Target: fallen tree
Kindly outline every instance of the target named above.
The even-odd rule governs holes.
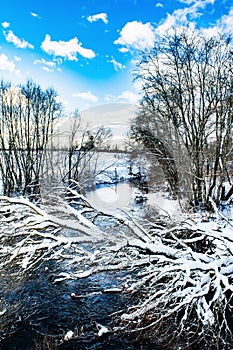
[[[59,196],[46,196],[40,204],[34,204],[23,198],[10,198],[4,196],[0,198],[0,237],[1,241],[0,260],[1,274],[9,270],[15,278],[19,278],[29,271],[34,271],[39,268],[44,261],[55,261],[60,268],[53,280],[54,284],[86,277],[105,271],[128,271],[119,292],[132,294],[135,299],[134,305],[127,308],[118,314],[118,324],[114,323],[111,328],[113,332],[137,332],[151,336],[158,345],[176,349],[192,348],[193,344],[204,349],[229,349],[232,345],[232,302],[233,252],[232,219],[227,219],[221,214],[214,218],[207,218],[203,215],[187,216],[180,222],[173,222],[166,217],[167,223],[145,221],[141,224],[125,213],[113,218],[108,214],[96,211],[86,199],[70,188],[59,190]],[[11,310],[2,305],[1,315],[10,314]],[[98,223],[103,217],[106,222],[101,228]]]

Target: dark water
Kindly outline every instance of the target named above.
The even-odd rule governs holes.
[[[122,272],[105,274],[99,274],[86,279],[56,284],[52,283],[54,278],[50,265],[50,272],[44,271],[44,267],[38,274],[28,276],[22,280],[14,281],[10,281],[10,275],[5,276],[1,281],[1,299],[7,310],[1,317],[0,349],[4,350],[55,349],[143,349],[149,349],[145,343],[138,340],[137,335],[133,336],[128,334],[112,334],[111,329],[118,316],[111,316],[112,313],[125,309],[126,305],[130,305],[132,301],[129,294],[120,292],[104,292],[105,289],[111,288],[119,286],[121,279],[125,273]],[[98,334],[97,323],[109,328],[110,333],[98,338]],[[71,330],[75,333],[75,339],[63,342],[64,335]],[[72,292],[83,297],[75,298],[71,296]]]

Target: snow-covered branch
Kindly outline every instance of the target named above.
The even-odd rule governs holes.
[[[84,243],[93,243],[105,239],[105,234],[89,220],[84,217],[79,211],[74,208],[61,198],[56,203],[55,198],[50,198],[52,204],[48,204],[48,197],[44,204],[37,205],[24,198],[13,198],[2,196],[0,198],[0,214],[1,218],[0,227],[0,237],[1,241],[0,258],[0,267],[5,268],[13,262],[18,264],[23,269],[27,269],[34,268],[36,263],[43,259],[47,258],[51,259],[64,260],[63,254],[68,253],[71,246],[75,248],[75,253],[79,255],[89,255],[79,246]],[[76,198],[76,200],[82,200],[82,197]]]
[[[222,228],[219,227],[220,222],[201,222],[191,223],[186,221],[175,227],[154,232],[153,230],[154,241],[148,244],[135,240],[128,241],[129,248],[138,249],[138,258],[137,267],[141,263],[141,267],[138,271],[136,282],[131,285],[130,290],[135,293],[141,295],[141,302],[124,312],[122,316],[122,321],[128,321],[132,330],[143,330],[149,328],[154,330],[153,336],[157,335],[158,339],[165,337],[168,342],[173,333],[173,340],[186,334],[186,344],[190,343],[195,340],[194,335],[195,331],[200,333],[200,342],[205,342],[205,336],[200,332],[204,328],[207,335],[212,332],[219,335],[220,340],[224,343],[232,337],[232,330],[230,318],[232,303],[233,252],[232,227],[221,221]],[[150,258],[145,264],[145,257],[149,253]]]
[[[82,278],[102,272],[117,271],[125,271],[126,276],[120,290],[135,296],[135,304],[118,315],[121,325],[117,330],[128,327],[130,331],[146,330],[153,332],[153,336],[165,342],[176,339],[180,341],[186,337],[185,344],[188,346],[198,338],[201,344],[208,343],[212,334],[216,334],[223,349],[232,335],[232,328],[230,320],[233,290],[233,248],[232,221],[219,216],[214,220],[204,220],[200,217],[186,218],[181,222],[157,225],[149,222],[138,222],[126,213],[116,217],[95,210],[88,201],[73,190],[65,189],[59,197],[52,196],[44,198],[38,206],[23,198],[0,197],[0,238],[1,242],[0,255],[0,268],[4,270],[8,267],[15,266],[14,273],[34,270],[45,261],[58,261],[60,268],[54,278],[54,283]],[[105,225],[99,225],[99,216],[105,219]]]

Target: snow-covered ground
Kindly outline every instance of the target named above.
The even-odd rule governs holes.
[[[173,200],[169,198],[168,193],[161,192],[157,192],[155,193],[148,193],[148,199],[147,204],[148,204],[155,207],[160,215],[169,215],[170,217],[177,218],[177,219],[181,217],[182,213],[182,208],[181,210],[180,204],[178,200]]]

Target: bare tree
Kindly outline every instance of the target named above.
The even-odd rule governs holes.
[[[233,75],[232,67],[233,61],[231,40],[230,36],[221,35],[214,37],[207,37],[197,31],[186,28],[182,31],[157,39],[154,48],[149,52],[144,52],[138,67],[137,77],[142,85],[143,96],[141,104],[141,112],[133,128],[134,135],[155,153],[162,164],[170,184],[171,189],[175,195],[183,190],[188,195],[195,206],[203,205],[208,207],[211,197],[218,205],[223,197],[224,182],[229,178],[227,174],[227,163],[230,153],[230,144],[232,135],[233,101],[232,89]]]
[[[95,129],[89,130],[81,125],[80,115],[77,108],[74,112],[58,120],[54,127],[54,132],[48,147],[44,153],[44,159],[42,167],[41,188],[43,187],[43,194],[46,194],[47,191],[51,192],[52,188],[63,185],[69,186],[71,185],[80,191],[84,188],[94,185],[96,176],[104,171],[106,167],[101,165],[99,161],[99,147],[101,147],[103,143],[111,137],[111,132],[109,128],[101,127]]]
[[[40,86],[29,80],[26,84],[16,87],[2,82],[0,90],[0,131],[1,153],[1,175],[5,194],[20,193],[38,193],[45,149],[46,149],[53,133],[53,124],[55,119],[59,114],[61,110],[61,105],[56,101],[57,93],[52,89],[42,90]]]
[[[82,130],[80,127],[79,115],[77,111],[76,111],[72,119],[70,135],[69,136],[68,153],[66,158],[65,156],[65,162],[63,180],[69,184],[74,183],[74,182],[78,183],[80,188],[86,187],[88,181],[88,183],[93,185],[96,175],[104,171],[104,169],[98,167],[98,157],[99,159],[98,149],[103,143],[111,137],[111,133],[110,129],[102,127],[92,130]]]

